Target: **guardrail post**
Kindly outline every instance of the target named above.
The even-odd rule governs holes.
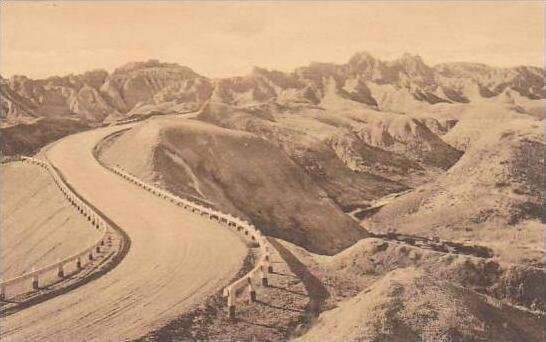
[[[211,209],[189,201],[183,200],[168,192],[161,190],[125,173],[125,171],[118,167],[113,170],[129,181],[134,183],[155,195],[161,198],[166,199],[185,209],[201,216],[204,216],[223,225],[234,228],[239,232],[247,236],[252,243],[257,243],[263,256],[258,266],[258,272],[261,279],[261,286],[268,287],[269,283],[268,274],[273,272],[273,267],[270,260],[269,247],[265,238],[261,231],[249,222],[229,214],[224,214]],[[227,297],[228,315],[230,320],[234,320],[236,313],[236,292],[245,286],[244,279],[241,279],[230,286],[224,289],[224,297]],[[250,276],[246,276],[248,292],[248,301],[252,302],[256,301],[256,287],[260,283],[253,283],[253,277],[258,275],[252,272]],[[93,250],[100,251],[100,246],[104,245],[105,241],[111,245],[113,239],[108,235],[93,249],[89,253],[90,260],[93,260]],[[99,222],[100,227],[105,223]]]
[[[82,267],[81,259],[82,258],[78,257],[76,263],[76,265],[77,269],[81,269]]]
[[[39,287],[39,282],[38,275],[36,274],[32,276],[32,285],[33,289],[38,289]],[[34,266],[33,268],[33,273],[36,270]]]
[[[89,250],[88,258],[89,260],[93,260],[93,250],[91,250],[90,252]]]
[[[228,292],[228,317],[230,320],[234,320],[235,318],[235,292],[233,289],[229,289]]]
[[[264,263],[267,268],[267,272],[269,273],[273,273],[273,267],[270,260],[269,254],[266,254],[264,260],[265,258],[265,262]]]
[[[0,286],[0,300],[2,300],[2,301],[6,299],[6,290],[4,285]]]
[[[261,277],[261,283],[263,287],[268,287],[268,280],[267,273],[263,270],[265,269],[264,265],[260,265]]]
[[[101,244],[97,245],[95,249],[97,253],[100,253],[100,245]]]
[[[59,278],[63,278],[64,276],[64,266],[61,262],[58,267],[58,270],[57,275]],[[60,262],[60,259],[58,259],[58,262]]]
[[[249,298],[249,302],[255,302],[256,300],[256,292],[253,286],[252,282],[250,278],[248,278],[248,284]]]

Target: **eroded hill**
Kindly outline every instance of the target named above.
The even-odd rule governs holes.
[[[543,265],[543,236],[544,141],[544,123],[529,116],[488,104],[474,109],[461,118],[460,123],[445,136],[446,141],[464,141],[466,152],[454,166],[431,183],[424,184],[413,191],[390,202],[362,224],[374,231],[393,231],[424,236],[436,236],[444,239],[477,242],[490,246],[499,256],[515,261],[522,261]]]
[[[130,131],[115,139],[102,149],[102,158],[108,162],[120,164],[130,172],[144,179],[154,181],[178,194],[208,203],[226,212],[251,219],[266,234],[283,238],[303,246],[318,253],[331,254],[344,249],[368,234],[346,215],[335,202],[331,200],[317,182],[279,148],[253,134],[230,130],[192,120],[171,118],[167,119],[156,119]]]
[[[392,271],[361,293],[336,308],[324,313],[314,327],[299,340],[306,341],[329,340],[384,341],[473,341],[477,340],[490,341],[539,341],[545,337],[540,318],[499,302],[490,300],[466,289],[433,277],[426,273],[413,268],[406,268]]]

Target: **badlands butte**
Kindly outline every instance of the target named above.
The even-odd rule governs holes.
[[[429,66],[418,56],[407,54],[396,60],[382,61],[362,51],[343,64],[313,63],[288,73],[255,67],[247,76],[218,79],[207,78],[185,66],[152,60],[124,65],[110,73],[99,69],[82,74],[36,80],[21,76],[1,79],[2,151],[4,158],[22,155],[46,156],[78,191],[120,227],[132,241],[128,254],[108,273],[64,294],[2,317],[2,340],[124,340],[161,341],[196,340],[409,341],[544,341],[544,69],[527,66],[500,68],[465,62]],[[85,220],[69,209],[48,178],[31,166],[9,161],[2,166],[2,270],[12,276],[21,275],[37,264],[53,262],[97,237],[84,229]],[[129,174],[186,199],[252,222],[271,242],[274,271],[256,303],[240,306],[235,321],[227,319],[225,300],[218,291],[251,268],[255,247],[248,251],[235,235],[224,228],[205,228],[201,251],[181,241],[197,235],[207,223],[184,212],[167,228],[133,233],[123,213],[138,215],[145,222],[171,223],[156,217],[172,213],[122,182],[99,177],[100,167],[91,165],[95,156],[102,165],[115,165]],[[182,245],[166,270],[159,269],[150,289],[157,289],[157,296],[139,286],[107,279],[143,272],[152,278],[156,268],[138,268],[139,262],[154,255],[153,249],[137,258],[140,247],[169,239],[162,256]],[[192,257],[205,259],[203,280],[213,284],[183,292],[185,268]],[[38,324],[31,318],[54,312],[74,321],[62,332],[51,319]],[[106,300],[94,303],[94,292],[110,286],[118,289],[119,308]],[[126,310],[135,317],[149,309],[157,317],[133,321],[118,312]],[[93,313],[70,306],[69,295],[86,294],[77,304]],[[116,206],[115,195],[126,208],[109,216],[108,208]],[[112,198],[99,193],[100,184],[109,184]],[[89,178],[77,170],[80,156],[81,169],[89,165]]]

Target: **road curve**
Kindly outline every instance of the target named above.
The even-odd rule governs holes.
[[[119,126],[79,133],[60,140],[47,151],[47,157],[79,194],[100,210],[126,232],[131,240],[131,247],[127,255],[115,269],[96,280],[67,293],[4,318],[0,324],[0,340],[5,341],[123,341],[137,338],[169,321],[194,306],[229,282],[238,270],[246,254],[246,248],[242,241],[231,231],[210,220],[188,212],[143,190],[119,177],[102,167],[92,155],[92,148],[105,136],[123,128]]]

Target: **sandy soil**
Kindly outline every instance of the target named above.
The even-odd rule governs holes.
[[[33,265],[38,268],[57,261],[80,251],[82,247],[94,242],[98,237],[98,232],[68,203],[47,172],[38,166],[24,164],[19,162],[2,164],[2,187],[1,191],[2,221],[1,243],[2,279],[10,279],[32,270]]]
[[[486,298],[466,289],[434,278],[424,272],[411,268],[405,268],[392,271],[357,296],[343,303],[337,308],[323,314],[317,323],[301,340],[310,341],[390,341],[394,342],[425,341],[538,341],[543,340],[544,334],[540,319],[497,301],[491,301]]]
[[[288,242],[281,241],[282,245],[292,253],[325,288],[330,295],[320,306],[321,315],[300,339],[311,341],[511,341],[544,341],[543,322],[544,271],[526,266],[502,264],[491,258],[481,258],[434,251],[401,243],[374,238],[360,240],[361,241],[335,256],[316,255]]]
[[[3,319],[1,337],[3,341],[122,341],[137,338],[161,326],[202,301],[225,285],[240,268],[246,252],[245,246],[238,237],[226,229],[206,219],[191,214],[136,187],[104,169],[92,156],[92,149],[101,138],[123,127],[109,127],[67,137],[53,145],[47,153],[48,158],[63,173],[70,184],[85,198],[126,231],[131,240],[131,248],[122,263],[106,275],[73,291],[7,317]]]

